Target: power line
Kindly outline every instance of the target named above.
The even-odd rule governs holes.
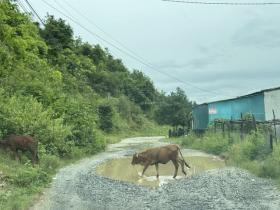
[[[30,1],[26,0],[25,1],[33,12],[33,14],[37,15],[36,16],[42,24],[42,25],[46,25],[45,24],[41,18],[32,6],[29,2]]]
[[[72,16],[71,12],[69,12],[69,10],[64,7],[59,1],[55,0],[53,1],[63,10],[69,15]],[[66,2],[65,1],[65,3],[66,3]],[[68,4],[68,3],[67,2],[67,4]]]
[[[50,7],[58,12],[72,21],[91,34],[95,36],[106,43],[112,46],[119,51],[127,55],[131,58],[148,67],[155,71],[156,71],[177,81],[186,85],[191,86],[202,91],[214,94],[218,94],[215,92],[204,89],[201,88],[185,81],[179,79],[167,73],[161,71],[143,61],[137,56],[136,55],[132,55],[123,50],[117,46],[106,40],[100,36],[93,32],[88,29],[75,20],[59,10],[46,2],[47,1],[41,0]]]
[[[139,58],[144,61],[150,65],[152,65],[151,63],[146,61],[146,59],[145,59],[139,55],[135,52],[130,49],[121,42],[116,39],[111,35],[104,30],[90,19],[87,16],[83,15],[83,13],[71,6],[71,4],[67,3],[69,2],[63,0],[65,4],[66,4],[73,10],[78,14],[88,21],[89,23],[93,25],[101,31],[111,39],[117,43],[126,50],[135,56]],[[56,0],[54,1],[58,3]],[[69,15],[69,12],[68,13]]]
[[[20,0],[18,0],[16,1],[23,11],[27,14],[29,14],[30,13],[25,6]]]
[[[160,0],[163,1],[177,3],[193,4],[208,5],[221,5],[238,6],[253,6],[270,5],[280,5],[280,2],[213,2],[197,1],[193,1],[175,0]]]
[[[163,72],[148,64],[137,57],[129,53],[112,43],[108,41],[102,37],[88,29],[88,28],[79,23],[78,21],[67,15],[44,0],[42,0],[42,2],[62,15],[70,20],[74,23],[78,25],[86,31],[92,35],[96,37],[109,45],[113,47],[119,51],[133,59],[146,66],[153,70],[158,72],[162,74],[171,78],[176,81],[192,87],[204,92],[206,92],[217,95],[219,93],[216,93],[216,92],[204,89],[185,81],[179,79],[170,74]]]
[[[127,47],[121,42],[116,39],[111,35],[104,30],[90,19],[81,12],[73,7],[73,6],[66,1],[63,0],[65,4],[66,4],[79,15],[85,19],[91,24],[93,25],[114,41],[117,43],[126,50],[132,54],[139,59],[146,63],[145,65],[154,70],[159,72],[164,75],[172,78],[173,79],[177,78],[176,79],[176,81],[186,84],[187,83],[180,80],[177,79],[179,78],[174,77],[164,72],[162,72],[155,68],[151,63],[146,61],[146,59],[145,59]],[[58,5],[59,6],[63,9],[70,15],[72,14],[67,10],[56,0],[54,0]],[[187,85],[192,86],[195,88],[200,88],[196,86],[191,84],[187,84]],[[200,89],[200,90],[205,91],[205,90]],[[214,93],[212,94],[216,94],[218,93]],[[209,92],[208,89],[207,92]]]

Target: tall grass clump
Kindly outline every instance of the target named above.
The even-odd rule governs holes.
[[[260,129],[256,132],[252,132],[248,134],[242,139],[239,138],[239,135],[233,135],[229,138],[228,136],[223,137],[222,133],[215,133],[210,130],[200,136],[198,136],[193,133],[185,137],[176,140],[183,146],[188,148],[199,149],[209,153],[222,156],[227,158],[227,164],[243,168],[261,177],[270,178],[277,180],[280,186],[280,144],[274,144],[273,150],[271,150],[268,139],[267,134],[263,129]]]
[[[186,137],[182,138],[182,142],[181,144],[186,147],[189,147],[195,149],[200,149],[206,151],[206,152],[218,155],[226,151],[227,151],[229,144],[227,139],[222,137],[222,136],[209,131],[210,132],[207,132],[202,136],[199,137],[192,133]]]

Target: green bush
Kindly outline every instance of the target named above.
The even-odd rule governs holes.
[[[238,162],[240,161],[247,160],[257,160],[264,159],[270,152],[269,146],[268,145],[265,139],[265,136],[259,133],[252,133],[254,134],[247,135],[245,139],[239,143],[236,144],[231,147],[230,152],[232,159],[233,159]]]
[[[60,165],[60,161],[58,157],[54,155],[43,155],[40,160],[40,168],[43,168],[41,169],[45,171],[49,171],[51,172],[57,169]]]
[[[273,152],[264,160],[262,165],[262,169],[260,173],[260,176],[267,177],[276,178],[280,179],[280,145],[276,145],[274,148]]]
[[[199,141],[200,143],[201,139],[193,133],[190,133],[189,135],[185,137],[181,137],[182,141],[181,140],[181,145],[185,147],[190,147],[194,148],[195,147],[194,143]]]
[[[101,104],[103,105],[99,105],[98,110],[99,121],[99,125],[100,129],[106,132],[111,132],[113,128],[113,117],[114,113],[113,112],[113,107],[112,109],[111,105],[105,104]]]
[[[46,146],[52,148],[48,151],[53,154],[62,154],[66,153],[68,149],[65,143],[65,139],[69,136],[71,136],[71,127],[64,124],[62,118],[53,119],[53,111],[49,108],[45,109],[42,104],[38,102],[32,97],[20,96],[16,96],[8,97],[4,95],[4,91],[0,89],[0,130],[2,130],[3,135],[12,134],[10,133],[21,134],[28,134],[36,137],[40,143]]]
[[[213,132],[207,132],[200,138],[195,135],[196,134],[191,134],[183,138],[182,143],[183,146],[186,146],[197,149],[201,149],[207,152],[218,155],[222,153],[223,152],[227,151],[229,144],[227,139],[222,137],[221,135],[212,133]]]
[[[274,145],[273,152],[269,147],[267,139],[264,130],[261,130],[256,133],[252,133],[248,135],[242,140],[238,140],[238,142],[235,138],[233,142],[228,141],[228,137],[223,138],[221,134],[216,134],[210,131],[206,132],[202,137],[199,137],[194,134],[191,134],[186,137],[180,138],[180,141],[183,146],[203,150],[207,152],[227,157],[227,163],[246,169],[255,174],[262,177],[268,178],[272,178],[280,182],[280,145]],[[239,138],[239,136],[232,136],[230,137]]]
[[[212,153],[218,155],[227,150],[228,146],[228,142],[226,138],[225,138],[220,135],[214,134],[207,136],[206,134],[202,139],[202,146],[207,152]]]

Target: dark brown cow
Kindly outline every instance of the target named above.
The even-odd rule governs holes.
[[[3,148],[8,148],[15,153],[16,157],[17,160],[21,160],[20,159],[18,152],[19,150],[24,151],[30,151],[32,155],[32,163],[34,167],[34,164],[39,162],[38,153],[38,141],[33,138],[34,137],[28,136],[23,136],[11,135],[7,137],[4,140],[0,141],[0,147]]]
[[[159,177],[158,169],[158,165],[159,163],[164,164],[168,163],[171,159],[175,167],[175,172],[173,177],[174,179],[177,175],[178,168],[180,163],[182,170],[182,171],[186,176],[186,173],[184,169],[184,165],[186,165],[189,169],[190,167],[186,162],[183,157],[179,147],[176,145],[173,144],[165,146],[159,147],[149,149],[143,152],[134,154],[133,157],[131,164],[133,165],[138,164],[144,165],[144,170],[143,168],[142,177],[149,165],[155,165],[157,173],[157,177]],[[179,157],[178,152],[179,151],[181,158]]]

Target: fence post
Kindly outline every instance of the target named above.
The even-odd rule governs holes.
[[[273,136],[274,135],[270,134],[270,148],[272,152],[273,150]]]
[[[276,124],[276,119],[274,110],[272,110],[273,112],[273,119],[274,129],[275,141],[277,144],[277,137]]]
[[[223,137],[225,137],[225,122],[223,120],[222,125],[222,129]]]
[[[242,141],[243,139],[243,115],[241,112],[241,130],[240,133],[241,131],[240,135]]]
[[[252,114],[252,121],[255,132],[257,132],[256,120],[254,114]]]
[[[216,119],[214,122],[214,131],[216,134]]]
[[[228,134],[228,138],[230,138],[231,128],[231,121],[229,121],[227,122]]]

